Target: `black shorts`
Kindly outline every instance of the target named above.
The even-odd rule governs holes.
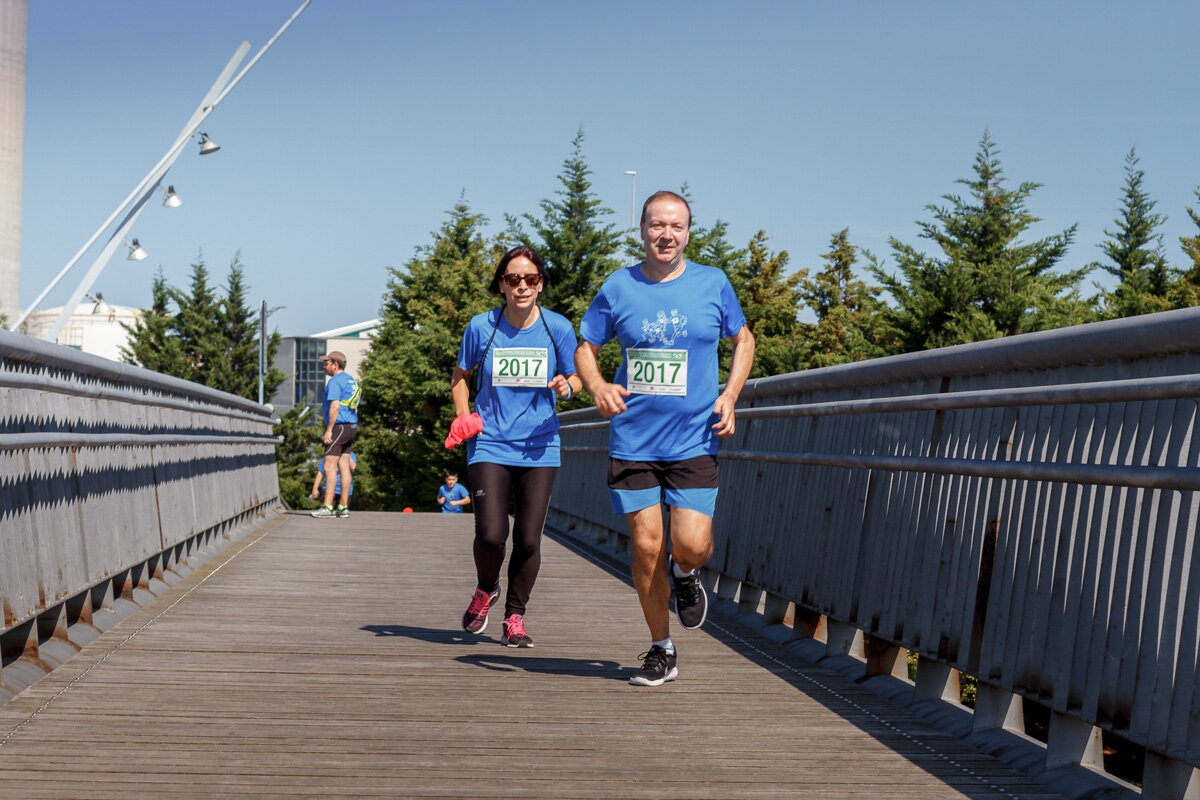
[[[695,510],[712,517],[715,509],[718,481],[717,457],[705,455],[679,461],[627,461],[610,458],[608,476],[611,503],[614,513],[630,513],[651,507],[665,500],[667,505]]]
[[[333,426],[332,433],[332,442],[325,446],[324,457],[339,456],[351,452],[351,447],[357,436],[357,425],[350,423],[338,423]]]

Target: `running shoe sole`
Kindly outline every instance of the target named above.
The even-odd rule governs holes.
[[[660,686],[666,682],[675,680],[678,675],[678,671],[677,667],[672,667],[669,672],[665,674],[663,678],[655,680],[649,679],[639,676],[635,676],[629,679],[629,684],[650,687]]]
[[[531,641],[526,643],[512,643],[506,635],[502,635],[501,640],[502,645],[513,648],[533,648],[535,644]]]

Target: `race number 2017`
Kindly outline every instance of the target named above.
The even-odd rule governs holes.
[[[687,395],[687,350],[634,348],[626,350],[627,362],[627,388],[631,393],[681,396]]]
[[[492,351],[492,364],[491,377],[493,386],[546,388],[548,381],[548,348],[497,348]]]

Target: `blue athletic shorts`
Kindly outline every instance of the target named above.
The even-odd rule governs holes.
[[[680,461],[627,461],[609,458],[608,482],[613,513],[618,514],[635,512],[663,502],[670,506],[695,510],[712,518],[714,514],[718,483],[718,470],[716,456],[704,455]]]

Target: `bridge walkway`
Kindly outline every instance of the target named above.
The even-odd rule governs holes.
[[[557,798],[793,797],[1048,798],[1057,795],[836,673],[813,665],[731,619],[715,614],[701,631],[676,631],[681,678],[655,690],[626,684],[647,639],[635,593],[613,563],[570,542],[548,537],[529,618],[534,650],[501,648],[498,613],[481,637],[461,633],[458,620],[472,588],[471,516],[357,514],[348,520],[318,520],[290,513],[263,524],[91,643],[78,655],[0,708],[0,798],[171,798],[440,797]]]

